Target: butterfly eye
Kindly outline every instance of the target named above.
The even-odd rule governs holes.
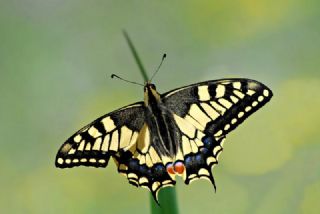
[[[151,84],[150,87],[155,90],[156,88],[154,84]]]

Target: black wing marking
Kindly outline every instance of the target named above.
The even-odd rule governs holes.
[[[161,188],[175,185],[176,180],[167,173],[165,165],[169,162],[172,162],[172,159],[168,157],[160,155],[157,151],[152,144],[152,134],[147,124],[145,124],[139,132],[139,136],[136,143],[129,148],[116,154],[114,157],[114,159],[118,167],[118,171],[123,174],[127,176],[129,183],[137,187],[144,187],[150,190],[156,202],[158,203],[158,193]]]
[[[226,134],[234,129],[250,115],[269,101],[272,96],[271,90],[261,83],[253,80],[245,79],[220,79],[222,80],[209,81],[183,87],[166,93],[162,95],[162,100],[168,109],[171,110],[176,122],[182,133],[182,137],[179,141],[181,144],[181,152],[183,155],[183,161],[186,168],[185,172],[183,176],[186,184],[188,184],[194,180],[201,178],[208,179],[215,185],[211,170],[212,166],[218,163],[218,157],[223,149],[223,143]]]
[[[72,136],[62,145],[57,154],[55,163],[56,167],[63,168],[68,168],[80,165],[98,167],[106,167],[109,159],[111,155],[114,155],[125,148],[135,144],[138,134],[144,123],[144,106],[142,102],[136,103],[112,112],[101,117],[81,129]]]

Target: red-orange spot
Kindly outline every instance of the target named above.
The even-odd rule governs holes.
[[[174,165],[174,171],[179,174],[183,174],[183,173],[185,169],[185,167],[183,163],[179,161],[180,162],[176,162]]]
[[[172,163],[169,163],[166,168],[167,168],[167,172],[170,174],[175,174],[174,168]]]

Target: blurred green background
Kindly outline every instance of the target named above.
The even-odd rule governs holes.
[[[131,80],[142,82],[142,78],[121,32],[125,28],[131,37],[149,74],[155,70],[164,52],[169,55],[154,81],[159,91],[164,92],[177,87],[200,81],[230,77],[246,77],[261,81],[272,89],[275,96],[266,106],[256,113],[227,137],[224,153],[220,157],[220,164],[213,169],[217,185],[216,195],[209,181],[202,180],[187,186],[179,179],[177,188],[180,213],[320,213],[320,134],[320,71],[320,5],[319,1],[289,0],[280,1],[270,0],[255,1],[251,0],[219,1],[148,1],[22,0],[0,1],[0,144],[0,213],[149,213],[149,192],[129,185],[125,177],[118,174],[112,160],[106,170],[82,167],[66,170],[55,169],[54,163],[56,152],[63,142],[77,130],[99,116],[120,107],[143,99],[143,91],[139,87],[108,78],[112,72]]]

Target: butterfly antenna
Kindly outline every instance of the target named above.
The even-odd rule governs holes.
[[[149,82],[153,81],[152,80],[159,70],[163,62],[166,57],[166,53],[164,53],[162,57],[162,59],[158,67],[152,76]]]
[[[144,86],[144,85],[139,83],[127,80],[122,78],[115,74],[111,74],[111,78],[114,78],[115,77],[123,81],[134,84],[142,86]]]

